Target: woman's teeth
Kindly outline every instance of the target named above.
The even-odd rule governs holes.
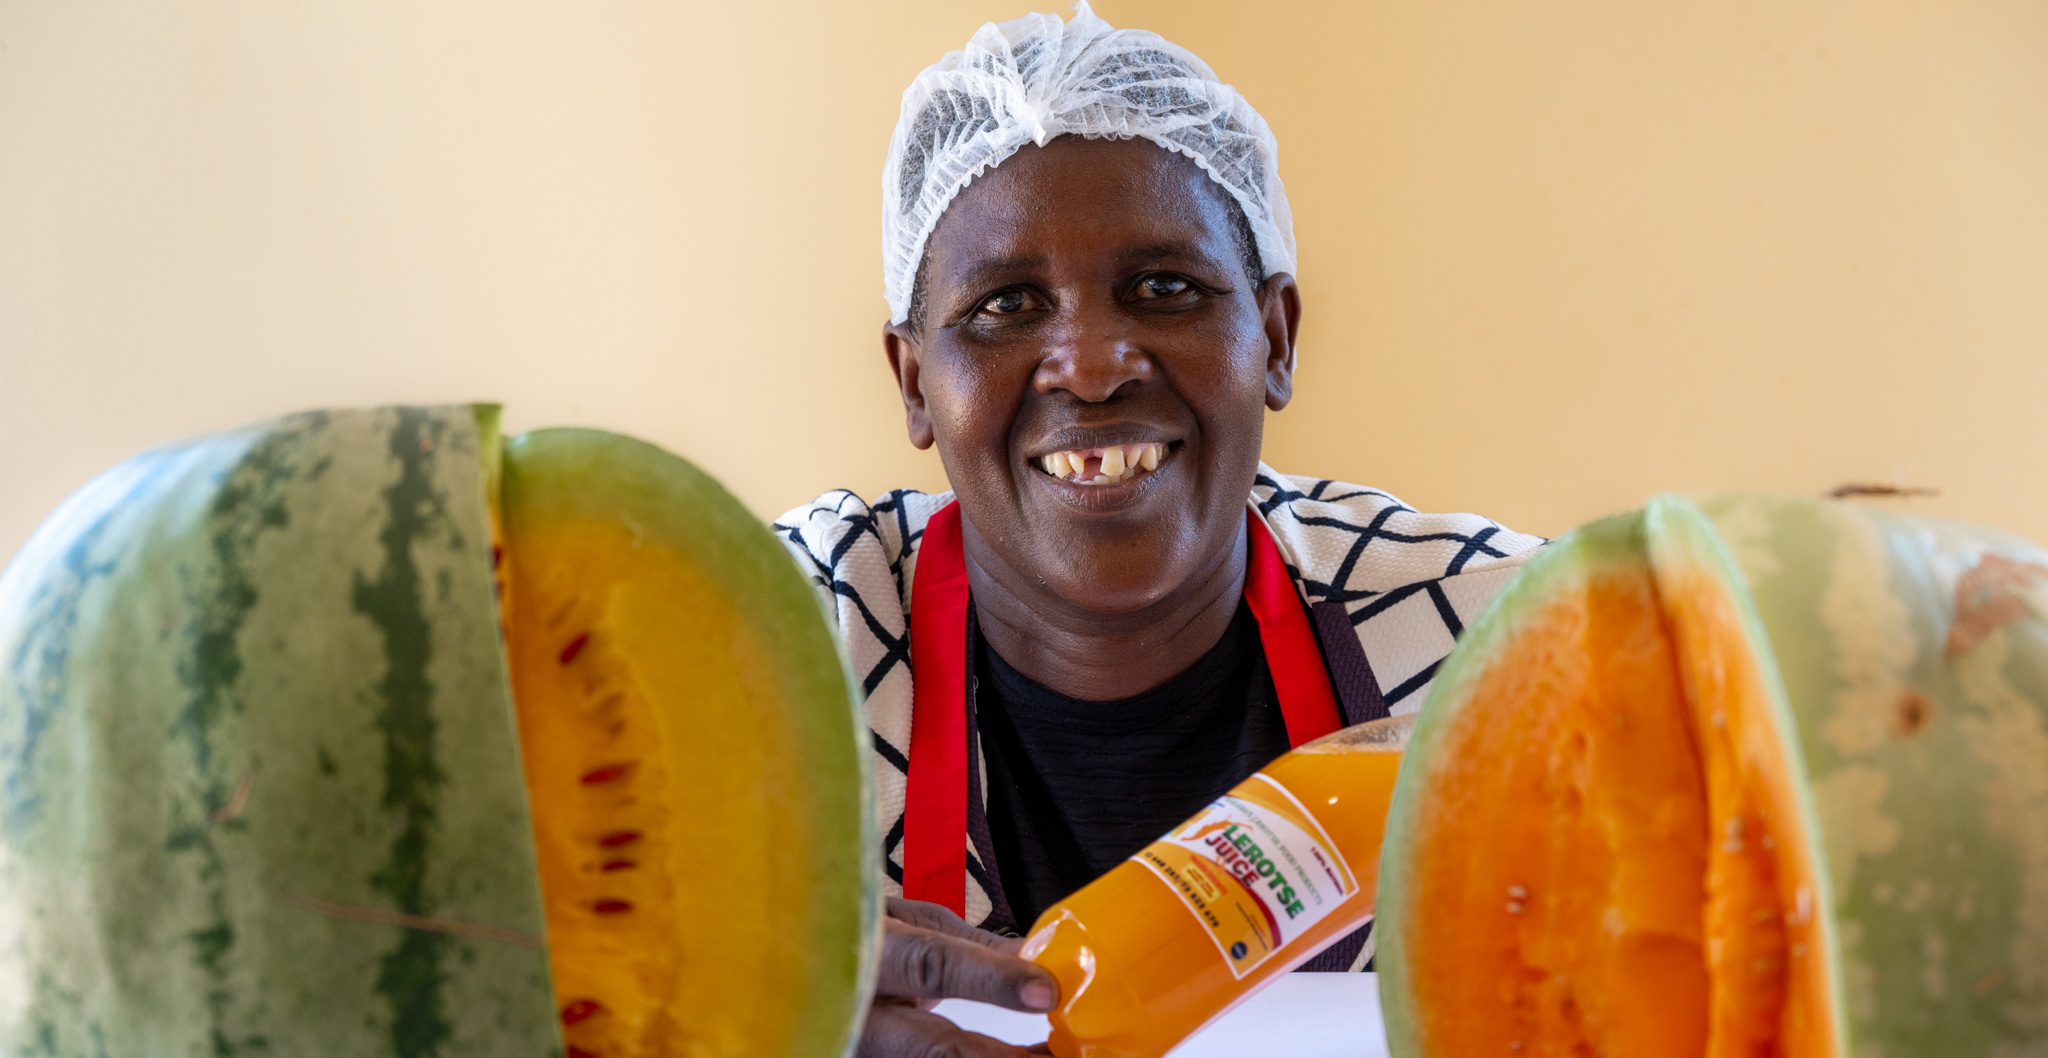
[[[1039,466],[1047,474],[1076,484],[1091,485],[1113,484],[1128,480],[1140,472],[1155,469],[1164,454],[1164,445],[1157,442],[1055,452],[1037,459]]]

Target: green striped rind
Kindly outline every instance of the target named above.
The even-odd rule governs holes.
[[[717,482],[687,461],[649,444],[615,434],[579,429],[549,429],[514,437],[506,445],[505,504],[519,519],[627,521],[649,539],[687,556],[732,599],[780,664],[772,674],[795,713],[783,727],[799,740],[802,770],[782,793],[805,798],[815,885],[810,885],[811,907],[790,909],[789,926],[807,931],[816,957],[808,963],[801,1020],[793,1028],[787,1055],[824,1057],[852,1054],[873,981],[880,945],[879,843],[873,837],[872,789],[856,684],[810,586],[766,527]]]
[[[2023,616],[1951,657],[1944,649],[1955,614],[1956,579],[1989,552],[2048,567],[2048,553],[2018,539],[1984,529],[1837,502],[1738,494],[1700,501],[1749,586],[1787,689],[1820,821],[1834,893],[1852,1055],[1862,1058],[1929,1054],[2002,1057],[2048,1053],[2048,637],[2042,581],[2020,588]]]
[[[1395,786],[1379,865],[1375,957],[1383,1015],[1392,1055],[1424,1055],[1426,1044],[1420,1034],[1422,1021],[1407,968],[1411,948],[1427,940],[1414,932],[1412,909],[1429,896],[1405,871],[1421,820],[1434,803],[1426,791],[1435,784],[1435,771],[1443,762],[1435,749],[1439,739],[1455,725],[1491,660],[1501,655],[1526,619],[1560,597],[1583,592],[1583,585],[1604,567],[1642,566],[1647,562],[1643,515],[1636,511],[1585,525],[1544,547],[1466,629],[1457,647],[1440,667],[1416,725]]]
[[[561,1053],[541,936],[544,925],[492,585],[478,414],[457,406],[306,414],[150,452],[109,471],[62,506],[0,577],[0,1052],[12,1056],[547,1056]]]
[[[1772,731],[1777,735],[1776,754],[1787,775],[1802,833],[1815,836],[1823,834],[1802,749],[1802,737],[1762,618],[1747,586],[1746,578],[1705,514],[1691,500],[1673,493],[1654,497],[1645,507],[1649,556],[1660,585],[1697,584],[1687,571],[1705,576],[1737,613],[1743,637],[1762,677]],[[1844,985],[1832,883],[1826,858],[1812,849],[1818,934],[1824,946],[1824,963],[1828,975],[1833,1039],[1850,1040],[1845,1021]]]

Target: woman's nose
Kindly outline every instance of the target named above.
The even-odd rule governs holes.
[[[1063,390],[1085,402],[1104,402],[1127,383],[1148,381],[1154,377],[1155,366],[1148,354],[1139,347],[1121,313],[1098,310],[1076,312],[1055,335],[1033,378],[1035,388],[1043,394]]]

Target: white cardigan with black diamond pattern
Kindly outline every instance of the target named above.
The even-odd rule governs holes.
[[[1473,514],[1425,514],[1382,491],[1320,479],[1282,475],[1261,464],[1248,504],[1262,515],[1307,603],[1342,603],[1391,714],[1418,711],[1436,669],[1464,627],[1542,541]],[[866,696],[864,709],[873,747],[878,823],[889,894],[901,893],[905,787],[912,720],[912,687],[908,613],[917,554],[925,523],[954,496],[897,489],[871,503],[841,489],[786,514],[773,525],[818,587]],[[969,839],[966,920],[981,924],[992,910],[983,866]]]

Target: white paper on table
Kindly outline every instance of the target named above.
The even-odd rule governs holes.
[[[1367,973],[1289,973],[1171,1052],[1177,1058],[1242,1058],[1248,1054],[1280,1058],[1385,1058],[1388,1052],[1380,1011],[1376,975]],[[1046,1039],[1047,1018],[966,1001],[951,1000],[939,1004],[935,1011],[963,1028],[1025,1047]]]

